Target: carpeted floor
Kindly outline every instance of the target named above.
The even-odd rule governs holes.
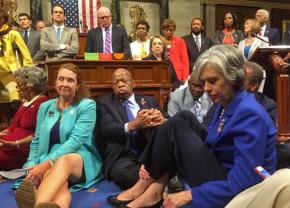
[[[105,180],[103,180],[103,181],[97,184],[92,187],[94,189],[84,190],[73,193],[72,197],[71,208],[107,208],[111,207],[106,201],[106,197],[113,194],[118,193],[121,191],[116,185],[112,183]],[[14,181],[9,180],[5,180],[7,181],[0,182],[0,207],[3,208],[17,208],[17,206],[14,197],[15,196],[14,192],[11,188],[12,185]],[[91,191],[96,191],[94,192],[89,192]]]

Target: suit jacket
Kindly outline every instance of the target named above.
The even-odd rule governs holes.
[[[26,44],[29,51],[34,62],[35,61],[44,61],[46,56],[44,52],[40,50],[40,32],[32,29],[31,28],[28,39],[27,44]],[[23,39],[24,31],[22,30],[20,30],[20,33]]]
[[[284,39],[283,43],[287,45],[290,45],[290,27],[288,27],[285,31],[284,35]]]
[[[113,93],[104,97],[100,101],[100,108],[99,127],[102,143],[101,145],[103,158],[104,168],[104,173],[105,177],[108,177],[108,172],[111,166],[120,158],[129,151],[129,147],[128,143],[129,139],[129,134],[125,132],[124,127],[128,120],[125,110],[121,102]],[[140,109],[144,109],[155,108],[160,110],[160,108],[153,98],[146,96],[139,96],[135,94],[135,100],[140,105]],[[139,131],[140,132],[142,139],[150,138],[143,134],[152,133],[145,130],[147,129]],[[151,130],[150,128],[146,130]]]
[[[174,67],[174,69],[178,78],[178,80],[187,80],[187,79],[189,75],[189,64],[188,55],[186,47],[186,45],[183,39],[176,36],[173,36],[171,42],[170,55],[170,59]]]
[[[225,32],[224,34],[223,30],[217,30],[215,34],[213,40],[213,44],[217,45],[218,44],[222,44],[223,42],[224,36],[225,38]],[[243,32],[240,30],[236,30],[232,33],[232,37],[234,38],[236,44],[240,44],[238,43],[245,38]]]
[[[56,107],[57,99],[51,99],[40,106],[38,114],[35,137],[30,146],[30,151],[29,158],[23,167],[29,167],[40,163],[49,159],[55,162],[60,156],[72,153],[77,153],[81,155],[83,160],[84,166],[85,180],[82,182],[72,187],[73,190],[77,190],[88,187],[97,181],[101,179],[102,165],[101,158],[95,147],[93,132],[96,120],[96,103],[90,99],[84,99],[77,103],[70,106],[62,111],[59,129],[60,144],[53,145],[53,149],[49,150],[50,133],[52,128],[55,124],[60,116],[60,113]]]
[[[71,59],[75,57],[78,54],[79,50],[79,43],[78,36],[77,32],[75,28],[65,27],[67,26],[64,27],[61,35],[61,40],[58,40],[54,26],[50,26],[52,27],[47,27],[43,29],[42,29],[41,33],[40,46],[41,50],[47,53],[46,61],[47,60],[54,60],[67,59]],[[66,44],[70,46],[66,49],[62,49],[60,48],[60,44]]]
[[[173,65],[171,61],[168,61],[169,65],[170,74],[170,78],[173,89],[173,90],[179,88],[180,84],[180,81],[179,81],[175,70]],[[142,59],[143,60],[157,60],[157,59],[153,54],[149,54],[149,55]]]
[[[185,87],[187,88],[180,89],[175,91],[171,93],[170,98],[168,105],[168,113],[170,116],[174,116],[177,113],[182,110],[187,110],[191,111],[191,110],[194,105],[194,100],[190,92],[189,87]],[[201,98],[201,108],[205,115],[210,108],[212,103],[209,97],[208,97],[205,92]]]
[[[223,207],[236,195],[247,188],[261,182],[261,177],[253,169],[261,164],[268,172],[273,173],[275,170],[276,156],[275,145],[276,129],[272,121],[265,110],[255,99],[253,95],[244,91],[235,93],[236,94],[225,110],[225,112],[221,115],[222,106],[218,105],[210,127],[209,125],[208,135],[205,142],[216,158],[226,170],[227,174],[227,179],[223,180],[213,180],[191,189],[193,203],[195,207]],[[220,116],[224,117],[225,121],[224,126],[219,133],[217,130],[221,122]]]
[[[280,44],[280,33],[278,29],[267,26],[266,27],[266,31],[265,29],[264,37],[268,37],[269,39],[270,44],[272,45],[276,45]]]
[[[264,47],[269,46],[269,44],[257,38],[256,37],[252,44],[250,48],[248,59],[252,58],[251,57],[258,47]],[[245,56],[244,54],[244,50],[246,43],[246,39],[245,39],[241,41],[240,42],[238,46],[238,49],[241,51],[244,56]],[[267,38],[263,38],[266,40],[264,41],[268,41]]]
[[[212,40],[209,38],[203,35],[201,35],[201,50],[199,51],[196,44],[192,34],[190,34],[183,37],[183,38],[185,41],[187,48],[187,49],[189,60],[190,65],[189,66],[189,71],[191,72],[194,66],[195,61],[196,61],[200,54],[204,52],[205,50],[209,49],[212,45]]]
[[[112,35],[111,33],[112,39],[112,49],[113,53],[124,53],[126,59],[132,58],[131,57],[131,52],[129,42],[128,35],[124,27],[120,26],[112,25]],[[103,45],[104,42],[102,33],[102,29],[101,27],[97,27],[88,31],[87,37],[86,48],[86,52],[95,52],[102,53],[104,52]]]

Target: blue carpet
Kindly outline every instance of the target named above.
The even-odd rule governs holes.
[[[106,197],[109,195],[115,194],[120,192],[121,190],[114,184],[105,180],[104,180],[99,183],[94,185],[95,186],[91,187],[97,190],[94,192],[88,192],[88,190],[84,190],[77,192],[73,193],[72,196],[71,208],[107,208],[112,207],[106,201]],[[17,206],[15,200],[15,194],[11,187],[14,181],[12,180],[4,180],[6,181],[0,182],[0,207],[3,208],[17,208]]]

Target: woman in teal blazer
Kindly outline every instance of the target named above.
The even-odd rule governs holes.
[[[71,196],[70,191],[75,191],[88,187],[101,179],[101,158],[95,147],[93,132],[96,120],[96,105],[94,101],[87,98],[87,88],[83,85],[78,67],[69,63],[61,66],[58,72],[56,80],[56,90],[60,97],[48,101],[42,104],[39,110],[35,137],[31,144],[29,157],[24,167],[29,168],[29,172],[25,179],[19,187],[16,193],[16,198],[17,204],[21,207],[33,207],[40,204],[53,204],[57,207],[69,207]],[[35,190],[38,187],[37,195]]]

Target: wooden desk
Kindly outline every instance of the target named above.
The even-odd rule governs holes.
[[[61,64],[68,63],[73,63],[79,66],[83,73],[82,75],[84,81],[89,87],[93,98],[105,95],[112,92],[112,75],[114,70],[118,68],[126,68],[133,74],[133,78],[136,82],[135,93],[138,94],[138,93],[151,96],[155,98],[163,109],[166,109],[168,99],[171,88],[170,80],[169,67],[168,63],[157,61],[130,61],[126,60],[110,61],[95,61],[75,60],[71,61],[67,60],[52,62],[46,62],[48,70],[49,82],[49,96],[54,97],[55,95],[54,84],[58,69]]]

